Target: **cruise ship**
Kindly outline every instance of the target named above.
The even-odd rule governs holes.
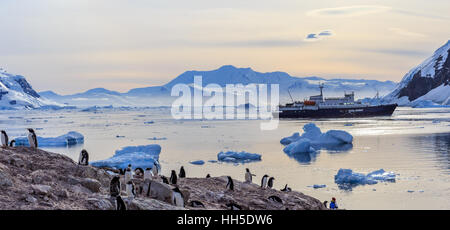
[[[309,100],[297,101],[279,106],[279,111],[276,112],[279,118],[347,118],[362,117],[385,116],[391,116],[398,104],[369,105],[354,101],[354,92],[348,94],[344,92],[344,97],[339,97],[323,98],[323,91],[324,85],[319,83],[320,95],[310,96]]]

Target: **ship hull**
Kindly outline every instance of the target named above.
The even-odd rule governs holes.
[[[340,108],[323,108],[315,110],[301,109],[285,109],[281,108],[278,114],[279,118],[352,118],[363,117],[386,116],[391,116],[395,110],[398,104],[387,104],[389,105],[384,105],[364,107]]]

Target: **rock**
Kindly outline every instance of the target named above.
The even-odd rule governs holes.
[[[49,175],[50,173],[43,170],[35,170],[37,171],[33,171],[30,175],[32,179],[32,182],[36,184],[43,184],[43,183],[51,181],[52,179]]]
[[[115,209],[115,205],[112,204],[111,200],[105,198],[101,199],[95,198],[88,198],[87,200],[89,204],[93,205],[96,208],[94,209],[107,210],[113,210]]]
[[[185,208],[173,206],[173,205],[157,200],[151,199],[141,199],[137,198],[130,201],[127,208],[130,210],[185,210]]]
[[[13,184],[11,179],[10,179],[9,175],[8,175],[5,173],[1,171],[0,172],[0,188],[5,188],[11,186],[13,185],[11,184]]]
[[[172,193],[172,188],[168,185],[167,184],[156,181],[151,181],[150,190],[150,197],[154,199],[155,199],[169,203],[171,203]]]
[[[28,195],[25,199],[27,202],[32,203],[36,203],[37,201],[37,199],[30,195]]]
[[[31,185],[31,187],[34,193],[40,195],[47,195],[49,194],[51,189],[52,189],[51,187],[47,185],[38,184],[36,184]]]
[[[87,188],[91,191],[95,193],[101,192],[100,191],[101,183],[97,180],[90,178],[85,178],[81,180],[81,184],[86,188]]]

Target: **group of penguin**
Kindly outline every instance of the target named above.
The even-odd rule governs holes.
[[[4,147],[14,147],[16,143],[16,141],[15,140],[11,140],[9,143],[9,138],[6,132],[7,131],[1,130],[0,133],[1,146]],[[35,148],[39,147],[38,146],[37,136],[36,136],[35,132],[32,128],[28,128],[28,140],[30,147]]]

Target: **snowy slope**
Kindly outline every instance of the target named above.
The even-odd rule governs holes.
[[[7,109],[25,109],[39,108],[43,106],[59,106],[58,104],[50,100],[41,97],[31,86],[26,80],[25,77],[19,75],[15,75],[8,73],[3,70],[0,70],[0,109],[4,110]]]
[[[384,98],[384,101],[395,102],[401,105],[413,105],[423,101],[427,101],[433,104],[445,104],[449,102],[450,87],[448,87],[450,82],[450,60],[448,57],[450,50],[450,39],[448,42],[434,52],[435,53],[423,62],[408,72],[403,78],[395,90]]]
[[[61,103],[67,103],[71,105],[81,106],[83,105],[90,106],[94,105],[103,106],[107,105],[122,106],[153,106],[170,105],[175,98],[170,96],[172,87],[177,84],[193,85],[194,76],[202,76],[202,80],[203,86],[214,83],[223,87],[227,84],[241,84],[246,85],[251,83],[260,84],[279,84],[280,90],[280,102],[289,102],[288,88],[295,100],[302,100],[306,97],[318,94],[319,90],[318,86],[319,82],[324,83],[325,87],[324,92],[325,96],[343,96],[344,91],[355,91],[357,98],[372,97],[379,91],[380,95],[384,95],[390,92],[396,87],[396,83],[389,81],[383,82],[374,80],[336,79],[327,79],[315,77],[308,77],[304,78],[294,77],[284,72],[273,72],[263,73],[257,72],[249,68],[237,68],[229,64],[218,69],[209,71],[187,71],[177,77],[165,85],[133,89],[125,93],[120,93],[103,89],[95,89],[93,94],[92,90],[78,94],[61,96],[49,91],[41,93],[46,97]]]

